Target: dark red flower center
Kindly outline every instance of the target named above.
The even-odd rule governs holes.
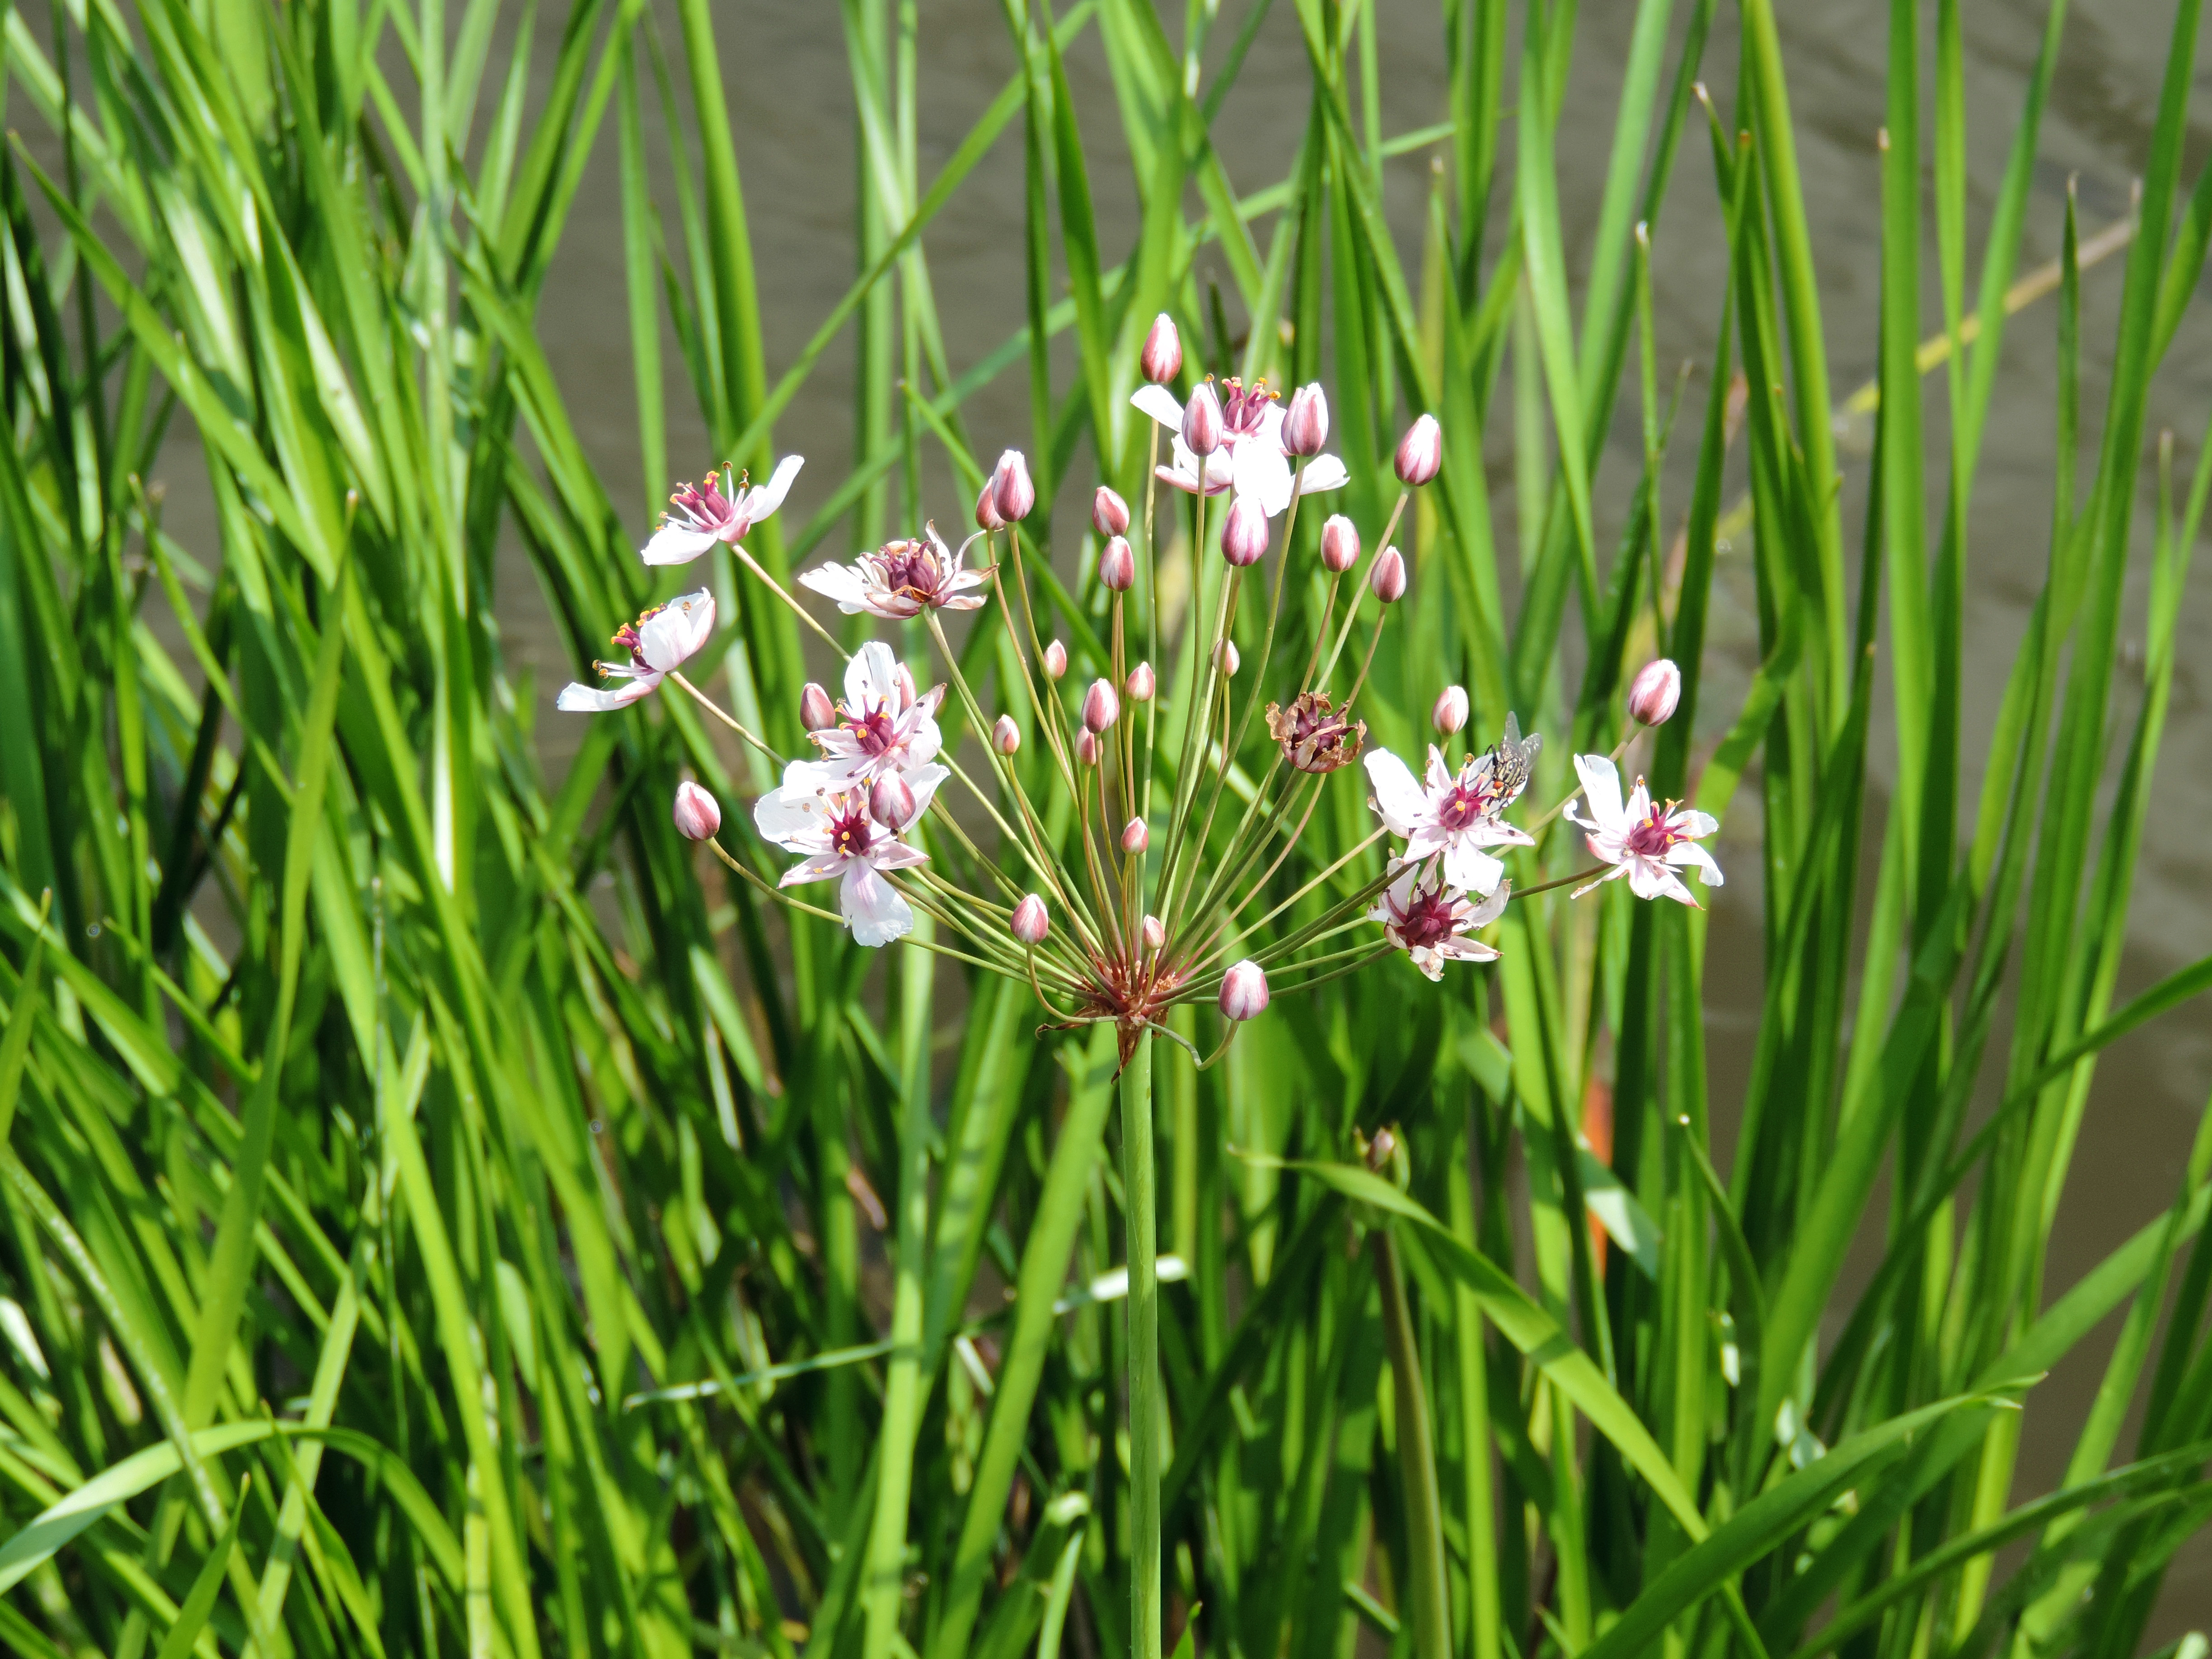
[[[726,523],[735,515],[733,504],[720,492],[714,475],[710,473],[704,483],[697,486],[684,485],[672,496],[672,504],[704,526],[717,526]]]
[[[893,748],[896,740],[896,722],[886,707],[879,707],[855,717],[848,712],[840,725],[854,737],[864,752],[871,756],[880,756]]]
[[[1451,939],[1456,930],[1454,906],[1441,890],[1417,889],[1397,921],[1397,931],[1408,948],[1432,948]]]
[[[860,857],[866,854],[875,836],[863,794],[851,793],[834,797],[826,828],[832,851],[843,857]]]
[[[1437,811],[1439,827],[1449,832],[1464,830],[1492,815],[1500,803],[1501,793],[1490,777],[1482,775],[1472,783],[1455,783],[1445,794]]]
[[[1248,436],[1258,434],[1267,409],[1278,395],[1266,386],[1264,381],[1256,381],[1248,390],[1238,379],[1231,378],[1220,383],[1224,434]]]
[[[874,557],[880,585],[892,593],[927,604],[935,602],[941,592],[944,576],[939,562],[929,544],[915,540],[899,540],[886,544]]]
[[[1674,845],[1688,838],[1670,823],[1673,802],[1663,805],[1654,802],[1645,816],[1635,823],[1627,834],[1626,844],[1629,853],[1645,857],[1662,857]]]

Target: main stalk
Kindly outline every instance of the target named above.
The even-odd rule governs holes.
[[[1160,1498],[1161,1393],[1158,1367],[1156,1251],[1156,1176],[1152,1102],[1152,1033],[1141,1030],[1120,1079],[1127,1270],[1128,1398],[1132,1620],[1130,1650],[1133,1659],[1158,1659],[1162,1650],[1162,1559]]]

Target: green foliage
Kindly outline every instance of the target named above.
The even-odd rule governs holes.
[[[2212,172],[2183,177],[2198,0],[2179,0],[2100,410],[2081,409],[2081,254],[2069,210],[2055,326],[2062,390],[2047,570],[1992,729],[1961,716],[1966,551],[2040,123],[2063,46],[2056,0],[1986,229],[1972,247],[1957,0],[1893,0],[1874,461],[1845,479],[1787,80],[1770,0],[1640,0],[1593,225],[1564,222],[1555,151],[1573,7],[1442,0],[1449,125],[1386,137],[1371,0],[1192,6],[1178,37],[1146,0],[1006,0],[1013,78],[926,179],[918,152],[917,7],[846,0],[856,118],[859,273],[787,365],[761,326],[742,120],[707,1],[576,0],[534,56],[532,8],[91,0],[5,21],[13,119],[36,132],[0,156],[0,1638],[23,1653],[890,1656],[1127,1651],[1155,1499],[1176,1651],[1338,1655],[1362,1627],[1419,1657],[2136,1651],[2173,1553],[2212,1515],[2212,1128],[2154,1214],[2070,1285],[2045,1281],[2100,1050],[2212,986],[2211,962],[2113,1006],[2212,446],[2178,486],[2170,439],[2146,454],[2149,390],[2203,269]],[[1529,800],[1627,735],[1626,681],[1648,656],[1681,664],[1680,710],[1639,743],[1655,789],[1732,819],[1731,874],[1763,909],[1765,993],[1741,1101],[1707,1085],[1706,915],[1559,890],[1513,904],[1493,966],[1440,986],[1394,962],[1280,995],[1218,1069],[1182,1048],[1130,1076],[1105,1032],[1045,1031],[1021,987],[843,934],[724,878],[671,823],[668,793],[688,769],[730,808],[724,844],[761,878],[778,872],[739,805],[769,780],[673,696],[596,719],[556,781],[499,631],[496,549],[519,541],[576,659],[673,590],[635,556],[641,527],[587,460],[533,332],[588,157],[619,154],[623,266],[648,499],[668,483],[663,398],[686,385],[718,455],[763,476],[825,351],[850,331],[852,470],[746,542],[772,578],[848,526],[864,541],[959,519],[1009,437],[1048,498],[1147,489],[1150,424],[1127,405],[1144,333],[1179,320],[1194,374],[1323,381],[1370,536],[1390,505],[1367,482],[1414,413],[1446,433],[1407,533],[1418,601],[1395,611],[1362,713],[1402,754],[1462,680],[1471,736],[1510,714],[1550,738]],[[1019,145],[1026,316],[969,364],[948,356],[933,294],[931,227],[994,145]],[[725,629],[694,667],[772,738],[795,743],[809,655],[797,624],[714,555]],[[1728,239],[1714,359],[1679,392],[1661,377],[1649,268],[1708,165]],[[1296,30],[1312,112],[1285,176],[1231,182],[1207,132],[1261,27]],[[1164,1426],[1141,1455],[1125,1429],[1125,1197],[1157,1188]],[[1273,877],[1287,926],[1382,868],[1348,785]],[[1738,707],[1705,682],[1717,540],[1747,511],[1758,671]],[[1107,613],[1090,541],[1032,525],[1040,621],[1098,672]],[[1068,61],[1103,57],[1140,211],[1118,249],[1100,230],[1101,112],[1079,106]],[[196,433],[216,507],[213,538],[186,545],[142,481],[172,432]],[[1303,661],[1326,627],[1317,514],[1297,525],[1274,661]],[[2112,1315],[2120,1330],[2078,1430],[2038,1399],[2045,1372]],[[1417,263],[1382,213],[1385,158],[1437,158]],[[2074,1436],[2061,1486],[2014,1502],[2026,1425]],[[1026,373],[1031,430],[971,433],[966,401]],[[1516,450],[1510,607],[1486,454]],[[1524,891],[1583,862],[1556,824],[1515,866]],[[1641,471],[1606,465],[1607,434],[1636,423]],[[648,100],[677,138],[664,170],[647,148]],[[2119,672],[2142,605],[2142,691]],[[1877,1264],[1863,1287],[1843,1267],[1855,1241]]]

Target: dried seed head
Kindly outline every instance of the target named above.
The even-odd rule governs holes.
[[[1052,679],[1055,681],[1064,677],[1067,669],[1067,652],[1063,643],[1056,639],[1047,644],[1042,652],[1042,665],[1044,672]]]
[[[1156,693],[1157,684],[1155,673],[1147,661],[1139,664],[1128,675],[1126,684],[1126,691],[1131,702],[1140,704],[1149,702]]]
[[[1125,534],[1130,521],[1129,509],[1121,497],[1110,488],[1101,485],[1094,495],[1092,523],[1099,536],[1111,538]]]
[[[1221,1013],[1231,1021],[1245,1022],[1256,1017],[1267,1007],[1270,994],[1265,973],[1256,963],[1248,958],[1233,965],[1225,975],[1220,989],[1218,1004]]]
[[[1224,561],[1234,568],[1246,568],[1257,562],[1268,549],[1269,528],[1266,513],[1255,496],[1238,495],[1232,503],[1223,530],[1222,550]]]
[[[1033,893],[1025,896],[1016,908],[1011,919],[1010,928],[1015,938],[1026,945],[1033,946],[1042,942],[1049,933],[1049,919],[1046,906],[1041,896]]]
[[[992,479],[994,505],[1000,519],[1009,525],[1025,519],[1036,505],[1036,495],[1023,453],[1011,448],[1001,453]]]
[[[1270,732],[1282,747],[1286,760],[1297,771],[1314,775],[1327,774],[1352,763],[1359,754],[1366,732],[1364,721],[1352,720],[1346,713],[1333,713],[1330,700],[1324,695],[1309,692],[1300,696],[1287,708],[1270,703],[1267,715]]]
[[[1464,688],[1455,684],[1448,686],[1438,695],[1432,708],[1431,719],[1432,726],[1440,736],[1449,736],[1456,733],[1465,726],[1469,714],[1469,698]]]
[[[1140,367],[1147,380],[1161,385],[1175,379],[1182,368],[1182,355],[1178,332],[1171,317],[1164,312],[1158,315],[1148,333],[1140,356]]]
[[[1404,595],[1407,584],[1407,574],[1403,557],[1398,550],[1394,546],[1386,548],[1376,561],[1370,580],[1370,589],[1383,605],[1393,604]]]
[[[1233,641],[1224,640],[1217,647],[1213,659],[1216,666],[1224,678],[1234,678],[1241,664],[1241,659]]]
[[[837,724],[835,704],[826,690],[818,684],[809,682],[803,687],[799,707],[802,726],[810,732],[824,730]]]
[[[672,817],[678,830],[689,840],[702,841],[712,838],[719,830],[721,817],[719,804],[713,796],[692,781],[685,780],[678,784],[672,804]]]
[[[1395,469],[1399,478],[1410,488],[1425,484],[1435,477],[1441,468],[1441,430],[1433,415],[1423,414],[1408,428],[1395,453]]]
[[[1324,524],[1321,543],[1321,558],[1325,567],[1334,573],[1341,574],[1352,568],[1360,556],[1361,546],[1358,532],[1350,519],[1340,514],[1330,517]]]
[[[1143,919],[1141,926],[1141,936],[1146,949],[1157,951],[1164,946],[1165,940],[1164,927],[1157,916],[1147,914]]]
[[[913,822],[918,809],[914,792],[901,775],[895,772],[884,774],[875,781],[869,795],[869,813],[878,823],[896,834],[902,831]]]
[[[1081,718],[1085,729],[1093,733],[1103,733],[1115,723],[1119,714],[1119,699],[1109,681],[1102,678],[1095,680],[1085,693],[1081,708]]]
[[[1655,726],[1666,723],[1676,712],[1681,692],[1680,669],[1671,659],[1662,658],[1648,662],[1633,680],[1627,696],[1627,709],[1632,717],[1645,726]]]
[[[1293,395],[1285,413],[1280,441],[1285,454],[1310,458],[1320,453],[1327,441],[1329,420],[1326,398],[1318,382],[1299,388]]]
[[[1001,755],[1011,756],[1018,751],[1022,741],[1020,730],[1010,714],[1002,714],[995,723],[991,736],[992,746]]]
[[[1221,446],[1224,422],[1222,408],[1211,382],[1203,382],[1194,388],[1184,410],[1181,435],[1186,447],[1197,457],[1207,457]]]
[[[1103,586],[1115,592],[1127,592],[1134,584],[1135,570],[1133,552],[1126,538],[1117,534],[1109,539],[1101,551],[1098,567],[1098,578]]]
[[[1121,837],[1121,843],[1124,853],[1134,854],[1145,852],[1149,845],[1149,830],[1146,820],[1141,817],[1132,817],[1126,825]]]

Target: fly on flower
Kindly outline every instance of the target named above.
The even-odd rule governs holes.
[[[804,462],[799,456],[784,457],[766,484],[757,488],[735,487],[731,495],[724,495],[716,475],[710,472],[699,486],[682,485],[671,498],[672,507],[640,555],[644,563],[653,566],[686,563],[699,557],[717,542],[738,544],[754,525],[778,510]]]
[[[890,619],[903,619],[939,609],[964,611],[981,608],[985,596],[969,591],[988,583],[989,571],[963,569],[966,543],[957,550],[949,549],[931,524],[924,538],[891,540],[874,553],[861,553],[852,565],[826,564],[799,576],[799,584],[836,601],[844,614],[865,613]]]
[[[556,707],[565,712],[606,712],[638,701],[656,690],[665,677],[700,650],[713,632],[716,608],[711,592],[702,589],[646,611],[633,623],[617,631],[611,642],[629,651],[628,661],[596,664],[600,678],[622,683],[610,690],[572,683],[560,692]]]
[[[1405,858],[1416,861],[1441,852],[1444,879],[1455,886],[1487,896],[1497,886],[1504,869],[1487,848],[1536,844],[1527,833],[1504,822],[1502,815],[1525,790],[1541,739],[1538,733],[1522,739],[1516,718],[1509,714],[1504,738],[1490,750],[1466,760],[1455,774],[1449,768],[1439,748],[1431,746],[1425,784],[1416,781],[1405,763],[1385,749],[1370,755],[1365,764],[1375,790],[1374,805],[1389,831],[1406,840]]]

